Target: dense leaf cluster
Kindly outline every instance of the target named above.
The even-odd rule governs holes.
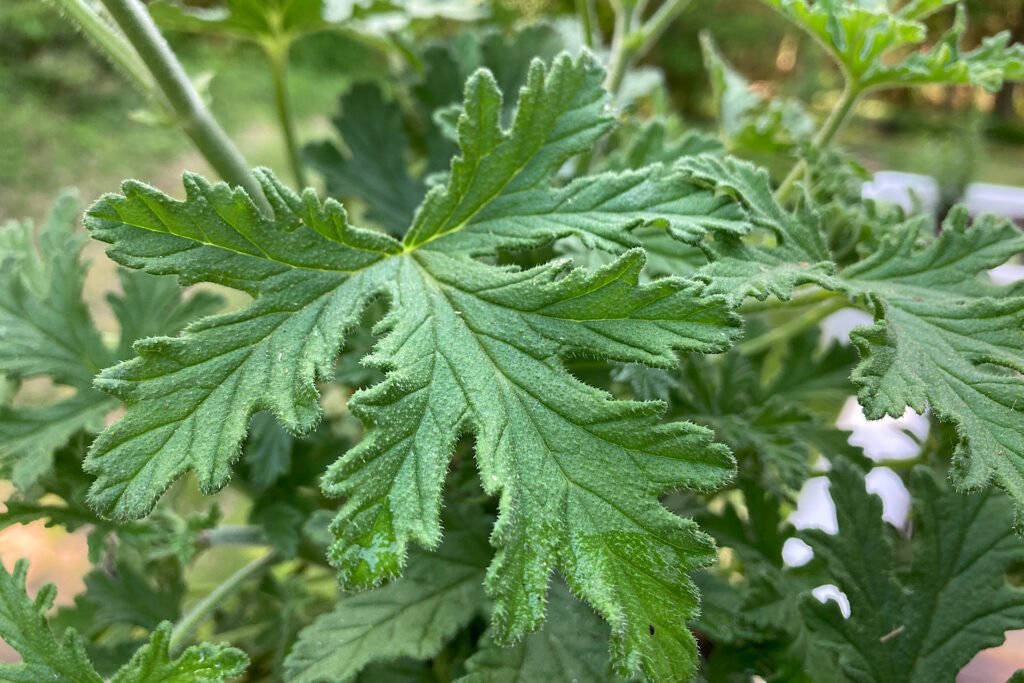
[[[628,69],[619,92],[593,53],[573,47],[564,29],[536,25],[513,34],[470,31],[409,50],[416,68],[396,79],[393,93],[361,83],[341,97],[335,138],[306,146],[301,157],[325,179],[328,197],[286,187],[267,168],[254,171],[270,211],[239,188],[186,173],[181,200],[133,180],[87,209],[84,225],[118,265],[119,292],[108,297],[119,332],[106,332],[86,305],[76,200],[63,196],[40,231],[26,221],[0,229],[0,469],[16,488],[0,518],[2,526],[38,520],[88,532],[94,569],[75,603],[48,616],[55,588],[27,596],[23,561],[0,573],[0,633],[23,662],[0,665],[3,680],[222,681],[245,674],[250,680],[338,681],[351,680],[726,680],[756,674],[768,680],[949,681],[978,652],[1024,624],[1024,594],[1013,579],[1024,550],[1013,524],[1024,508],[1024,291],[996,284],[987,272],[1024,252],[1024,235],[1009,220],[955,209],[941,221],[860,200],[856,167],[828,143],[862,92],[940,82],[988,88],[1024,75],[1024,49],[999,36],[962,51],[963,19],[924,51],[925,19],[950,2],[916,0],[894,11],[881,3],[773,0],[768,3],[816,38],[836,61],[847,86],[836,112],[819,131],[803,104],[756,96],[707,35],[702,43],[720,119],[718,136],[695,131],[665,109],[660,82]],[[232,2],[213,12],[155,2],[152,13],[168,28],[254,40],[273,56],[307,33],[343,29],[370,41],[392,41],[419,21],[476,19],[473,3]],[[845,400],[854,393],[868,418],[927,413],[932,428],[905,479],[914,501],[906,529],[891,527],[863,481],[872,464],[834,423]],[[266,549],[198,602],[184,579],[198,556],[235,543]],[[827,469],[839,532],[798,531],[786,520],[806,479]],[[861,307],[875,319],[843,340],[824,342],[816,324],[843,307]],[[780,183],[744,155],[797,155],[795,173]],[[216,505],[200,513],[185,476],[209,497],[229,486],[227,525]],[[30,380],[42,376],[63,387],[57,400],[33,401]],[[850,614],[811,595],[827,583],[845,593]],[[814,555],[801,567],[785,563],[782,550],[801,539]],[[200,625],[220,645],[191,643]],[[208,285],[236,290],[227,306]]]

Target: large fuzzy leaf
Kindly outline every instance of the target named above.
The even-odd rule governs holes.
[[[961,207],[950,214],[938,239],[922,249],[916,245],[917,231],[910,226],[884,242],[878,252],[841,272],[844,288],[852,295],[866,295],[875,305],[876,324],[853,331],[852,338],[864,359],[852,377],[860,388],[858,396],[868,418],[902,415],[907,405],[922,413],[929,407],[942,420],[956,424],[961,438],[954,457],[954,480],[960,487],[977,488],[992,480],[1006,490],[1022,510],[1024,503],[1024,439],[1020,427],[1024,414],[1024,342],[1024,291],[1020,286],[1002,287],[990,282],[985,271],[1024,251],[1024,235],[1011,222],[986,215],[967,228],[967,212]]]
[[[721,298],[705,295],[700,284],[674,277],[640,285],[644,256],[630,230],[643,224],[688,226],[709,210],[725,229],[743,229],[729,203],[656,166],[629,174],[586,177],[559,191],[549,187],[552,176],[572,155],[588,150],[612,123],[603,110],[602,72],[587,55],[575,60],[563,55],[547,70],[535,61],[509,130],[499,124],[502,99],[493,77],[481,70],[469,81],[458,129],[461,150],[446,184],[430,190],[403,241],[350,226],[339,203],[318,201],[311,190],[300,197],[261,174],[275,217],[263,217],[242,192],[187,176],[183,203],[136,183],[125,184],[125,197],[106,196],[89,211],[88,227],[120,263],[154,273],[175,273],[183,283],[207,280],[244,290],[256,297],[248,309],[195,323],[179,338],[154,338],[138,344],[139,358],[105,371],[96,383],[128,403],[127,415],[97,438],[86,465],[98,475],[91,499],[103,511],[123,518],[144,515],[172,480],[192,468],[205,492],[223,487],[252,412],[267,408],[291,431],[308,430],[320,416],[314,379],[328,377],[342,340],[371,299],[386,295],[391,311],[377,328],[383,337],[368,362],[388,372],[385,382],[355,395],[348,406],[367,428],[363,442],[331,467],[323,483],[327,493],[346,496],[329,554],[346,586],[368,587],[401,572],[409,541],[432,547],[440,541],[441,487],[455,441],[463,431],[476,434],[476,458],[486,492],[501,497],[493,539],[499,551],[488,573],[487,588],[495,599],[494,634],[505,642],[541,625],[549,575],[560,567],[572,589],[612,623],[614,657],[624,671],[646,667],[651,676],[678,678],[692,671],[697,654],[685,623],[697,608],[687,571],[714,559],[709,539],[659,505],[657,494],[680,487],[713,488],[729,477],[732,465],[727,449],[711,444],[709,431],[684,422],[658,424],[661,405],[617,400],[574,379],[561,360],[582,355],[671,367],[677,350],[722,351],[738,327]],[[571,234],[621,253],[617,261],[591,273],[557,261],[527,270],[487,265],[466,256],[547,242]]]
[[[930,470],[918,467],[911,476],[910,487],[914,502],[914,529],[909,566],[904,569],[893,547],[904,540],[882,520],[881,500],[865,491],[863,477],[855,468],[840,460],[829,475],[839,528],[837,536],[810,530],[805,538],[825,564],[831,580],[849,598],[850,618],[844,618],[835,602],[822,604],[808,596],[801,605],[815,646],[811,651],[817,656],[834,656],[848,680],[868,683],[953,681],[957,672],[980,650],[1000,645],[1007,630],[1024,628],[1024,591],[1005,582],[1008,568],[1024,559],[1024,542],[1010,530],[1011,509],[1008,500],[989,490],[965,498],[945,488]]]

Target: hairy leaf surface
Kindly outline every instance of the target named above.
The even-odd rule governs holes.
[[[182,282],[213,281],[251,293],[255,302],[242,311],[198,321],[180,338],[153,338],[137,344],[138,358],[103,372],[96,384],[127,402],[129,411],[95,441],[86,466],[98,475],[91,499],[101,510],[122,518],[144,515],[172,480],[192,468],[205,492],[223,487],[253,411],[268,409],[291,431],[307,431],[320,416],[314,379],[328,377],[344,336],[370,301],[384,295],[391,310],[377,328],[383,337],[368,361],[388,373],[385,381],[354,396],[348,407],[366,426],[365,440],[328,470],[324,491],[347,498],[333,526],[336,540],[328,553],[345,585],[365,588],[401,572],[409,540],[431,547],[440,541],[441,488],[455,441],[464,431],[476,434],[476,459],[486,492],[501,497],[492,542],[499,548],[486,582],[495,599],[494,633],[505,642],[541,625],[549,575],[560,567],[572,589],[612,623],[614,658],[625,671],[645,667],[653,677],[687,676],[696,662],[693,641],[684,624],[697,605],[687,571],[714,558],[709,539],[659,505],[657,494],[680,487],[711,489],[729,477],[732,465],[727,449],[710,443],[710,431],[682,422],[659,424],[660,404],[620,401],[574,379],[561,364],[566,357],[584,356],[672,367],[678,350],[719,351],[736,335],[737,322],[721,298],[706,295],[699,283],[675,277],[640,284],[644,256],[630,230],[646,223],[693,231],[697,215],[734,232],[744,228],[732,204],[659,167],[583,178],[560,190],[548,187],[553,175],[570,157],[588,149],[612,124],[603,110],[602,72],[587,55],[575,60],[563,55],[548,70],[534,61],[510,129],[500,126],[502,98],[494,79],[482,70],[469,81],[458,129],[461,151],[446,182],[429,191],[403,240],[351,226],[339,203],[318,201],[311,189],[299,197],[260,172],[275,217],[262,216],[242,192],[186,175],[187,198],[179,202],[137,183],[126,183],[124,197],[106,196],[89,211],[88,227],[117,261],[155,274],[176,273]],[[526,270],[489,265],[469,258],[509,247],[535,246],[571,234],[621,254],[614,262],[591,273],[557,261]]]

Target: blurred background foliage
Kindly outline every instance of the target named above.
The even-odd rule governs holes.
[[[5,0],[0,7],[0,101],[5,102],[0,124],[0,219],[43,215],[56,187],[78,185],[86,202],[117,185],[123,177],[136,177],[170,189],[182,170],[210,171],[176,130],[152,123],[142,99],[60,14],[50,3],[33,0]],[[1011,84],[992,96],[970,88],[940,87],[895,90],[873,96],[859,107],[858,115],[841,140],[871,171],[882,168],[929,173],[950,193],[975,180],[1024,186],[1024,168],[1014,162],[1024,141],[1024,103],[1019,87]],[[697,127],[712,127],[714,115],[710,84],[705,71],[698,34],[708,30],[723,54],[759,94],[791,96],[807,104],[814,115],[827,111],[837,98],[838,76],[813,41],[756,0],[694,0],[644,61],[664,70],[672,106]],[[270,82],[254,45],[222,38],[170,33],[170,38],[194,80],[207,83],[213,110],[250,161],[285,172],[285,159],[277,141]],[[337,98],[355,82],[376,81],[387,89],[395,63],[409,57],[401,49],[386,51],[337,32],[308,35],[294,45],[289,84],[302,143],[323,135]],[[1017,41],[1024,40],[1024,4],[1017,0],[969,1],[969,45],[986,35],[1009,29]],[[555,18],[573,13],[574,0],[494,0],[484,3],[483,22],[492,27]],[[459,24],[442,21],[417,29],[428,36],[461,29]],[[597,3],[599,21],[607,36],[612,18],[607,3]],[[930,18],[939,29],[952,21],[949,11]],[[214,6],[217,0],[191,0],[192,6]]]

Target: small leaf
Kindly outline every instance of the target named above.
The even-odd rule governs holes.
[[[56,586],[47,583],[39,591],[35,599],[31,600],[26,593],[25,581],[28,568],[27,561],[18,559],[11,574],[0,564],[0,638],[21,656],[22,661],[14,664],[0,663],[0,679],[14,683],[37,683],[44,680],[102,683],[102,679],[89,662],[80,637],[73,631],[68,631],[62,640],[57,640],[47,622],[45,615],[52,605],[56,594]]]
[[[170,622],[165,622],[152,633],[149,643],[143,646],[121,670],[111,679],[111,683],[223,683],[230,679],[243,674],[248,666],[248,658],[242,651],[228,646],[204,643],[190,647],[173,659],[168,650],[172,628]]]

